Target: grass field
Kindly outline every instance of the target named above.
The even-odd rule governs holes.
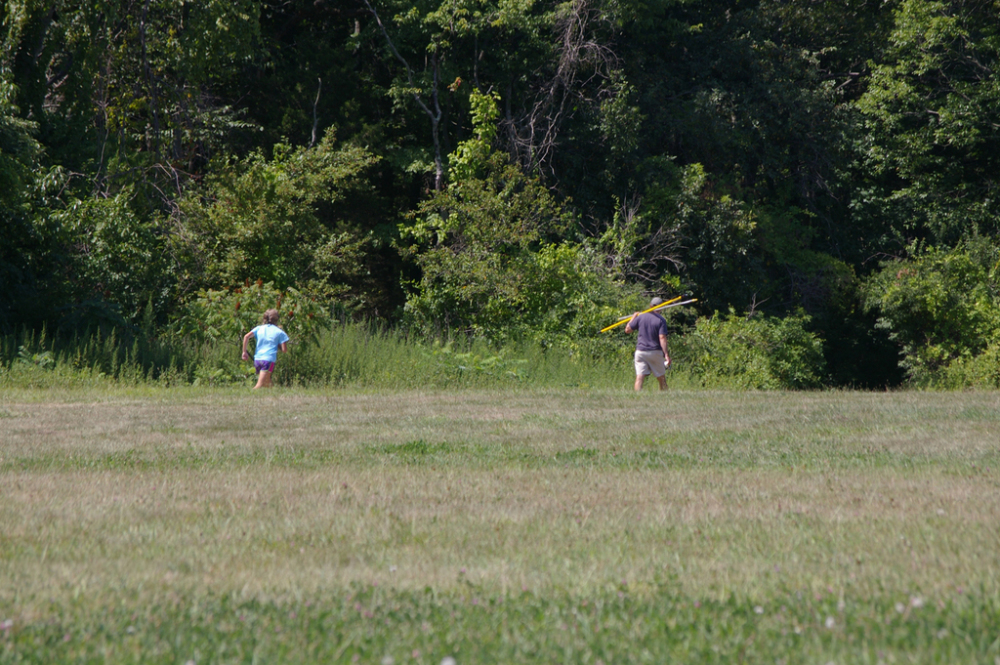
[[[263,662],[462,663],[782,662],[787,663],[1000,662],[1000,393],[729,392],[600,390],[339,392],[140,388],[3,391],[0,403],[0,663],[246,663]]]

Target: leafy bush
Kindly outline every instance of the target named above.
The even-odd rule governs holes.
[[[74,279],[80,299],[62,308],[59,327],[76,331],[90,325],[102,325],[106,330],[113,326],[120,328],[139,323],[147,306],[151,304],[155,313],[167,312],[176,299],[174,270],[168,258],[166,235],[163,221],[145,210],[133,187],[128,186],[116,195],[108,198],[90,198],[76,201],[56,216],[78,248],[74,258]]]
[[[442,251],[424,262],[424,277],[417,292],[408,299],[406,309],[409,323],[424,334],[439,335],[452,331],[489,339],[498,344],[521,339],[531,339],[547,344],[578,348],[581,340],[595,337],[601,328],[639,304],[638,288],[613,280],[601,267],[598,258],[579,245],[571,243],[559,243],[518,251],[515,257],[501,251],[478,250]]]
[[[1000,337],[1000,246],[984,239],[973,239],[951,249],[912,247],[910,260],[886,262],[863,286],[864,305],[878,314],[877,325],[889,331],[891,339],[900,344],[903,358],[901,362],[911,381],[918,384],[933,382],[937,372],[945,370],[954,361],[966,362],[980,354]]]
[[[676,361],[706,386],[764,389],[814,388],[820,387],[825,367],[821,338],[806,329],[811,318],[802,313],[784,318],[777,318],[761,316],[743,317],[730,310],[728,316],[715,315],[698,320],[693,330],[671,342]]]
[[[928,377],[926,382],[928,386],[949,389],[965,389],[969,388],[990,389],[1000,388],[1000,342],[994,341],[980,353],[973,356],[960,356],[939,371]]]
[[[423,334],[444,337],[453,332],[503,343],[524,339],[547,344],[563,343],[572,349],[580,338],[594,338],[603,325],[615,318],[623,304],[636,299],[638,288],[615,279],[605,266],[603,255],[571,241],[551,242],[548,238],[569,221],[569,214],[537,180],[525,176],[517,166],[505,162],[507,156],[493,155],[484,167],[483,177],[468,176],[420,206],[420,216],[404,229],[404,237],[415,242],[409,249],[423,273],[404,307],[408,323]]]
[[[412,224],[404,228],[404,239],[414,242],[407,250],[414,257],[423,274],[405,305],[409,323],[423,332],[442,335],[451,330],[498,340],[509,336],[509,328],[539,314],[534,280],[538,278],[537,253],[555,229],[566,221],[566,214],[539,181],[525,176],[517,166],[505,163],[506,156],[494,155],[487,175],[455,182],[445,191],[438,193],[422,205]]]
[[[362,176],[378,160],[364,149],[353,147],[335,147],[335,133],[331,127],[317,146],[297,149],[285,144],[276,145],[270,160],[259,151],[242,160],[229,160],[216,164],[202,189],[190,191],[178,202],[177,231],[173,236],[174,250],[185,275],[183,289],[215,288],[259,277],[283,289],[295,285],[329,297],[343,295],[347,290],[346,284],[363,265],[362,249],[369,240],[364,230],[350,227],[348,206],[351,198],[363,197],[369,189]]]
[[[216,342],[239,344],[246,333],[261,323],[263,313],[270,308],[278,309],[282,315],[279,324],[286,332],[294,343],[305,344],[316,340],[321,331],[329,330],[331,323],[330,314],[316,298],[292,288],[278,289],[272,283],[259,280],[251,283],[248,279],[241,288],[199,291],[196,297],[182,307],[173,324],[173,333],[176,337],[193,341],[197,343]]]

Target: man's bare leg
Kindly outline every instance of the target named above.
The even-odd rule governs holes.
[[[641,391],[644,383],[645,375],[640,374],[636,376],[634,388],[635,391]]]
[[[665,375],[664,376],[656,377],[658,381],[659,385],[659,389],[662,391],[667,389],[667,385]]]

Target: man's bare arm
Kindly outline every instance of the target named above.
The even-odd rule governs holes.
[[[667,336],[660,334],[659,339],[660,345],[664,355],[665,365],[669,366],[671,362],[669,355],[668,348]]]

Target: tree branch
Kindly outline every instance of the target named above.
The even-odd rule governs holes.
[[[318,84],[317,93],[313,107],[313,123],[311,136],[311,140],[309,146],[310,148],[314,146],[316,142],[318,119],[318,115],[317,110],[321,92],[322,82],[321,78],[318,78]]]
[[[412,97],[431,120],[435,157],[435,190],[440,191],[443,186],[444,173],[439,134],[439,126],[442,115],[438,98],[439,66],[438,55],[436,51],[432,59],[433,75],[432,95],[434,111],[431,110],[417,92],[411,92]],[[366,6],[372,14],[395,58],[401,62],[405,69],[410,89],[415,91],[414,79],[411,67],[396,48],[388,32],[375,9],[368,0],[363,0]]]

